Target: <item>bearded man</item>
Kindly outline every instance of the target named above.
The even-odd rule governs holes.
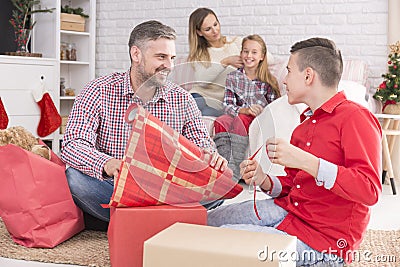
[[[101,204],[109,203],[114,187],[113,179],[117,177],[132,126],[124,121],[125,112],[131,104],[135,103],[140,105],[198,146],[213,153],[210,159],[210,165],[217,170],[224,170],[227,165],[227,161],[215,152],[215,146],[204,123],[201,119],[201,114],[192,96],[186,90],[166,80],[173,66],[173,61],[176,56],[175,47],[176,34],[174,29],[157,21],[151,20],[139,24],[132,30],[128,44],[131,63],[130,69],[124,73],[114,73],[90,81],[76,98],[67,124],[62,146],[61,156],[63,161],[70,167],[65,172],[74,201],[83,211],[87,218],[94,218],[103,222],[108,222],[110,218],[109,209],[102,208]]]

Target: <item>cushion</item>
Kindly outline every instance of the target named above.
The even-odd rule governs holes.
[[[366,87],[354,81],[342,80],[339,83],[338,87],[338,91],[344,91],[347,98],[348,99],[360,104],[367,108],[369,108],[368,102],[366,100]]]
[[[280,90],[281,95],[282,95],[286,94],[285,85],[284,87],[283,81],[287,73],[287,69],[286,68],[287,64],[287,60],[280,59],[276,58],[273,63],[274,64],[269,64],[269,69],[272,75],[274,75],[278,82],[278,83]]]
[[[261,114],[254,119],[249,128],[249,151],[251,156],[257,151],[260,146],[264,146],[256,156],[255,159],[259,162],[265,173],[276,175],[285,175],[284,167],[280,165],[271,163],[267,155],[265,145],[266,140],[271,137],[276,137],[285,139],[286,141],[290,141],[291,135],[294,129],[300,122],[300,114],[308,107],[304,104],[289,105],[287,95],[284,95],[266,106]]]
[[[350,60],[343,60],[343,71],[341,79],[344,80],[353,81],[358,83],[366,87],[368,87],[367,81],[368,77],[368,65],[365,61],[353,59],[348,59]]]

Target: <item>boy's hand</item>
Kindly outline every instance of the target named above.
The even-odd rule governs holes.
[[[310,153],[303,150],[289,143],[283,139],[279,138],[272,137],[272,138],[267,139],[266,143],[267,147],[267,153],[270,160],[273,163],[282,165],[286,167],[301,169],[312,175],[313,177],[317,177],[319,165],[319,158]]]
[[[244,183],[249,184],[253,183],[257,186],[259,186],[263,185],[266,180],[268,180],[266,175],[263,171],[261,167],[256,160],[255,160],[248,159],[243,161],[240,165],[240,172],[242,175],[242,179],[246,182]],[[268,191],[270,189],[262,187],[264,189]]]

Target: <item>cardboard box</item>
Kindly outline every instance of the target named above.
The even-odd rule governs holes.
[[[66,126],[65,125],[61,125],[60,128],[59,133],[61,134],[65,134],[66,128]]]
[[[160,266],[167,267],[188,266],[193,267],[216,266],[242,267],[259,266],[277,267],[280,266],[296,266],[295,258],[296,254],[296,246],[297,238],[289,235],[271,234],[206,226],[194,225],[182,223],[176,223],[144,242],[144,256],[143,267],[151,267]]]
[[[68,120],[68,116],[61,116],[62,120],[60,127],[60,134],[64,134],[65,133],[66,125]]]
[[[111,214],[108,232],[109,249],[111,265],[114,267],[142,267],[143,261],[143,247],[144,241],[173,224],[177,222],[183,222],[195,224],[201,224],[205,225],[207,222],[207,212],[205,208],[201,206],[189,207],[176,207],[165,205],[159,206],[140,207],[130,208],[111,208]]]
[[[63,13],[61,13],[61,27],[60,25],[61,30],[65,30],[74,31],[84,32],[85,30],[85,18],[79,15]]]

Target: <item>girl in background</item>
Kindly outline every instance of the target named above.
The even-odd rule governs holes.
[[[258,35],[250,35],[242,40],[242,49],[240,53],[240,57],[244,64],[244,67],[232,72],[227,75],[223,105],[226,114],[218,117],[214,123],[215,133],[214,140],[217,146],[218,152],[229,161],[228,165],[234,172],[234,180],[240,180],[239,165],[244,159],[248,145],[248,131],[250,124],[256,116],[262,112],[264,107],[279,97],[280,93],[278,83],[275,77],[268,71],[267,49],[264,40]]]

